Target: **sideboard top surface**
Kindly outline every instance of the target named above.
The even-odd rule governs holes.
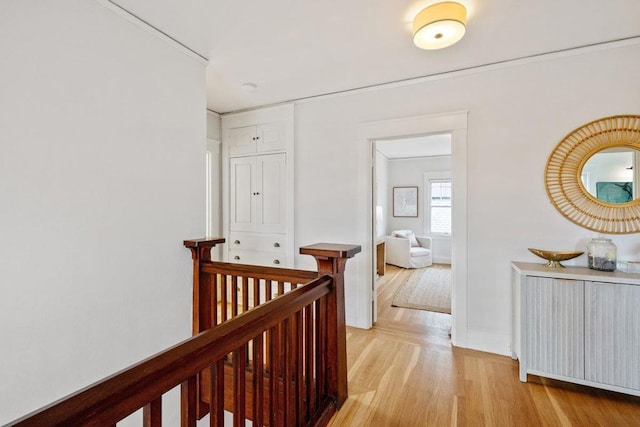
[[[513,268],[522,275],[574,280],[581,280],[597,282],[614,283],[636,285],[640,285],[640,274],[634,273],[627,273],[619,271],[609,272],[605,272],[593,270],[586,267],[576,267],[570,266],[562,268],[557,268],[547,267],[546,265],[537,263],[512,262]]]

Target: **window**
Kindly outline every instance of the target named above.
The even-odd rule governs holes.
[[[428,228],[431,234],[451,234],[451,180],[429,180],[429,220]]]

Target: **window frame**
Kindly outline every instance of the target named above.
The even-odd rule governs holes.
[[[431,223],[432,216],[431,211],[432,208],[431,203],[431,182],[447,182],[451,183],[452,193],[453,191],[453,185],[450,171],[439,171],[437,172],[432,172],[424,173],[424,207],[425,217],[424,224],[425,234],[429,236],[436,236],[451,237],[453,233],[453,223],[451,220],[451,230],[449,233],[443,232],[432,232]],[[452,196],[450,205],[451,213],[453,210],[453,193]],[[451,216],[453,220],[453,215],[451,215]]]

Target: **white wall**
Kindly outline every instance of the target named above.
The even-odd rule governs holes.
[[[207,137],[214,140],[222,141],[221,120],[221,116],[217,113],[211,111],[207,111]]]
[[[636,44],[516,65],[409,85],[300,102],[296,110],[296,246],[321,241],[331,241],[362,244],[364,251],[348,264],[346,282],[347,320],[357,326],[369,302],[363,297],[371,282],[371,238],[368,234],[367,205],[370,192],[368,147],[359,147],[357,126],[364,122],[444,112],[468,110],[468,311],[469,347],[508,354],[510,327],[510,264],[512,260],[539,262],[526,248],[537,247],[562,250],[583,249],[594,233],[571,223],[556,211],[546,196],[543,173],[548,156],[556,145],[568,132],[585,123],[604,116],[640,112],[640,47]],[[640,244],[637,235],[613,236],[622,260],[640,252]],[[585,266],[584,256],[574,261]],[[299,265],[310,262],[301,257]]]
[[[0,425],[180,341],[190,335],[191,301],[191,257],[182,244],[184,238],[202,237],[204,230],[205,67],[147,31],[141,29],[93,1],[73,0],[4,0],[0,13],[0,194]]]

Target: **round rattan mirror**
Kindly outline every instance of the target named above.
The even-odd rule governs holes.
[[[640,115],[620,115],[602,118],[586,124],[568,134],[555,148],[548,159],[545,171],[545,185],[549,198],[559,212],[568,219],[581,226],[594,231],[611,234],[624,234],[640,232],[640,198],[632,197],[630,201],[616,202],[603,201],[595,195],[587,191],[583,169],[586,163],[597,153],[610,151],[631,150],[636,158],[636,150],[640,150]],[[633,188],[634,194],[637,189],[637,178],[630,183],[614,182],[604,182],[600,187],[607,188],[607,184],[626,184],[618,187]],[[640,171],[636,166],[631,175],[637,177]],[[631,167],[640,164],[636,159]],[[608,189],[616,186],[609,185]]]

